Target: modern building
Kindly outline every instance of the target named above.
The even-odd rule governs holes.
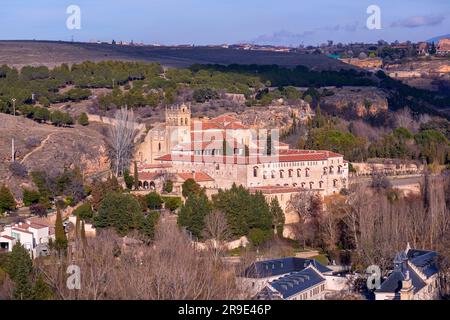
[[[438,275],[439,271],[438,264],[438,256],[436,252],[431,251],[411,249],[408,243],[406,250],[399,252],[394,259],[394,269],[382,283],[380,288],[374,292],[376,300],[433,300],[439,298],[439,288]]]

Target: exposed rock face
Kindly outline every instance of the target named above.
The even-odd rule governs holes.
[[[86,127],[77,126],[73,128],[59,128],[46,124],[39,124],[31,120],[20,117],[15,117],[8,115],[0,114],[0,156],[2,160],[0,164],[0,182],[6,182],[17,196],[21,196],[21,184],[30,182],[29,177],[19,178],[11,175],[9,168],[11,157],[11,139],[15,138],[16,161],[20,162],[27,168],[28,172],[39,170],[49,172],[61,171],[65,168],[79,167],[86,177],[109,168],[105,138],[102,133],[101,124],[93,123]]]
[[[387,94],[383,91],[374,87],[347,87],[339,89],[333,89],[334,95],[322,98],[321,103],[328,111],[349,112],[356,117],[363,117],[367,115],[373,115],[380,112],[384,112],[388,110],[388,105]]]
[[[309,104],[302,100],[298,105],[283,105],[264,107],[257,107],[251,108],[236,116],[244,124],[251,127],[272,129],[277,128],[281,131],[289,129],[292,125],[294,121],[294,114],[296,120],[299,122],[304,121],[312,117],[314,113],[311,109]]]

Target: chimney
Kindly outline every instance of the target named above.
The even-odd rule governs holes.
[[[412,279],[410,277],[410,273],[408,269],[406,272],[405,278],[402,282],[402,288],[400,291],[400,300],[413,300],[414,292],[414,287],[412,283]]]

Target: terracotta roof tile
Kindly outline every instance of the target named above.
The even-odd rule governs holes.
[[[207,174],[202,172],[196,172],[192,173],[178,173],[178,176],[185,181],[189,179],[192,179],[197,182],[203,182],[214,181],[214,179]]]

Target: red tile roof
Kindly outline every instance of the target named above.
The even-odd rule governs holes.
[[[141,181],[148,181],[153,180],[160,176],[160,173],[150,172],[138,172],[138,179]]]
[[[0,237],[0,238],[4,238],[10,240],[15,240],[15,238],[5,235],[1,236]]]
[[[48,228],[48,226],[43,225],[35,223],[31,223],[29,226],[30,228],[37,229],[41,229]]]
[[[197,182],[203,182],[214,181],[214,179],[207,174],[202,172],[195,172],[193,173],[178,173],[178,175],[181,179],[185,181],[189,179],[192,179]]]
[[[293,193],[305,191],[320,191],[320,189],[309,189],[297,187],[285,186],[261,186],[259,187],[251,187],[250,186],[249,191],[253,193],[260,192],[264,194],[274,194],[289,193]]]
[[[279,162],[313,161],[323,161],[333,157],[344,157],[341,155],[333,152],[327,151],[299,150],[280,150],[279,154],[270,156],[258,155],[251,155],[250,157],[238,156],[210,156],[206,155],[202,156],[198,155],[197,156],[189,155],[177,155],[174,157],[170,154],[165,155],[156,159],[158,161],[164,161],[189,162],[212,163],[228,163],[243,164],[252,163],[257,164]]]
[[[149,169],[161,169],[173,167],[172,166],[171,164],[143,164],[139,166],[138,165],[138,170]]]

